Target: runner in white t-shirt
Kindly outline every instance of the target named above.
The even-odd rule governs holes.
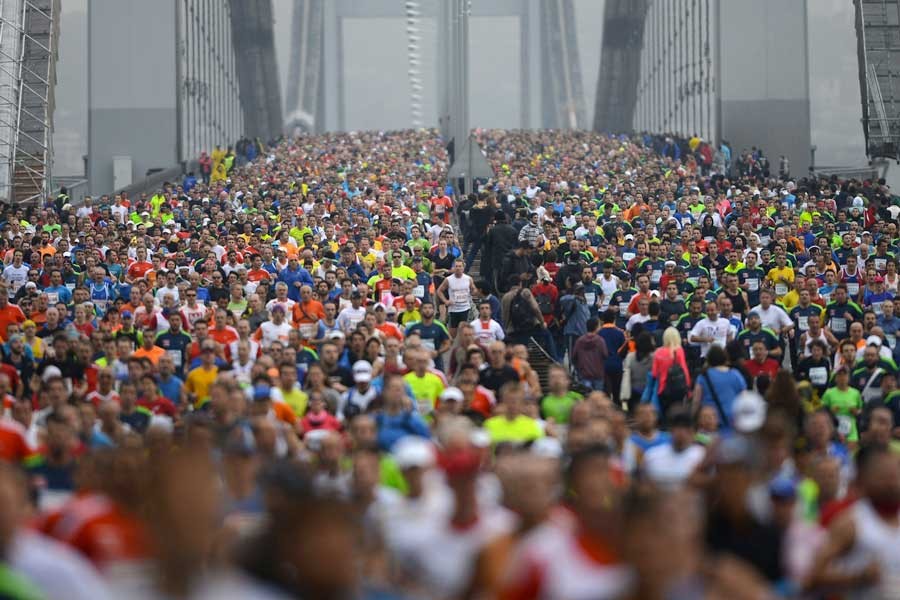
[[[734,338],[733,328],[727,319],[719,318],[719,311],[717,301],[711,301],[707,303],[707,317],[699,321],[690,332],[689,337],[690,342],[701,344],[701,356],[705,357],[713,344],[717,344],[723,348]]]
[[[491,319],[491,307],[489,303],[485,301],[479,304],[478,308],[479,314],[479,318],[472,321],[470,325],[474,328],[476,338],[484,345],[494,341],[503,341],[505,338],[505,333],[501,325],[495,320]]]
[[[465,274],[465,261],[460,258],[454,261],[452,274],[443,281],[435,293],[440,301],[448,305],[447,324],[451,337],[455,337],[456,330],[459,324],[468,320],[468,315],[472,305],[472,299],[475,292],[475,285],[471,277]]]

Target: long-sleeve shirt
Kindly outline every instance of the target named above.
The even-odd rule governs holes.
[[[288,287],[288,298],[296,302],[300,301],[300,288],[294,285],[297,281],[304,285],[313,285],[313,281],[309,272],[304,267],[298,267],[295,271],[288,267],[279,272],[277,281],[286,283]]]

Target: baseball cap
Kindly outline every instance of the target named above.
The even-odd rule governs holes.
[[[881,347],[883,343],[880,337],[876,335],[870,335],[866,340],[866,346],[874,345],[878,347]]]
[[[131,312],[131,311],[126,310],[121,313],[121,317],[124,319],[128,318],[132,318],[133,316]]]
[[[447,402],[451,401],[460,402],[464,401],[464,396],[462,392],[459,388],[455,387],[448,387],[440,394],[439,398],[441,402]]]
[[[561,444],[558,439],[550,437],[539,438],[539,439],[532,443],[530,450],[531,454],[541,458],[560,458],[563,454],[563,449]]]
[[[27,290],[32,289],[36,289],[37,287],[36,283],[31,281],[30,281],[25,284],[25,289]]]
[[[427,468],[432,466],[436,463],[435,451],[433,445],[423,437],[409,435],[401,438],[395,443],[392,449],[392,454],[395,462],[401,470],[418,467],[423,468]]]
[[[750,433],[759,429],[765,420],[766,416],[766,405],[764,400],[760,394],[752,391],[743,391],[737,397],[734,402],[733,409],[733,417],[736,430],[743,433]]]
[[[377,311],[380,310],[386,310],[386,306],[383,303],[379,302],[374,305],[373,310]]]
[[[756,448],[750,439],[742,435],[727,435],[721,437],[720,443],[716,446],[714,459],[717,465],[738,465],[753,466],[757,463]]]
[[[343,332],[336,330],[332,331],[326,335],[326,340],[344,339],[345,337],[343,333]]]
[[[252,400],[256,402],[268,401],[270,399],[271,391],[271,387],[266,384],[258,384],[252,388]]]
[[[370,382],[372,379],[372,366],[366,361],[361,360],[354,363],[352,369],[353,377],[355,382]]]
[[[630,234],[626,234],[624,239],[627,240],[635,240],[634,235]]]
[[[788,477],[782,475],[774,478],[769,484],[769,493],[772,498],[788,500],[796,498],[796,486],[793,480]]]
[[[62,373],[60,369],[53,365],[48,365],[44,370],[43,374],[41,375],[41,379],[45,382],[52,378],[57,377],[61,377]]]

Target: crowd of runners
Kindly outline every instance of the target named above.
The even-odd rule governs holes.
[[[149,195],[100,195],[73,206],[64,191],[41,207],[6,207],[0,225],[0,396],[0,596],[14,598],[385,598],[624,599],[896,597],[900,587],[900,449],[898,222],[900,203],[882,182],[792,177],[785,160],[776,174],[761,150],[660,136],[614,136],[578,131],[476,131],[496,175],[464,194],[447,178],[448,156],[436,132],[424,130],[305,136],[267,146],[246,140],[201,156],[200,170]]]

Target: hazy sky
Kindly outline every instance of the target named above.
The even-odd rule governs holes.
[[[861,125],[853,8],[849,0],[809,0],[809,61],[813,144],[817,146],[816,162],[820,165],[862,165],[865,160]],[[345,77],[347,126],[351,128],[388,128],[408,126],[410,117],[407,69],[405,20],[349,21],[345,23]],[[515,18],[474,19],[471,29],[471,119],[473,126],[517,127],[520,122],[518,25]],[[56,175],[77,173],[83,170],[82,155],[86,153],[86,79],[85,56],[87,0],[64,0],[62,13],[54,139]],[[574,0],[581,62],[589,125],[592,119],[602,33],[603,0]],[[283,83],[289,65],[292,0],[274,0],[276,47]],[[424,69],[423,77],[426,90],[424,106],[428,124],[436,123],[436,74],[433,69]],[[422,50],[425,65],[434,60],[436,48],[427,46]],[[424,40],[435,39],[433,22],[423,24]],[[402,4],[399,0],[359,0],[364,1],[392,1]]]

